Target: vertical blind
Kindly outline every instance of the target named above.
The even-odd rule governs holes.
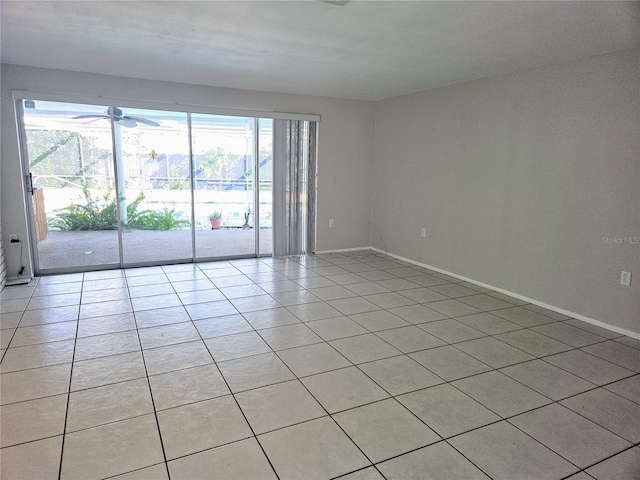
[[[316,222],[317,139],[317,122],[294,120],[274,120],[274,139],[273,146],[275,178],[285,180],[274,186],[274,243],[273,250],[274,256],[295,255],[313,252],[315,248]]]

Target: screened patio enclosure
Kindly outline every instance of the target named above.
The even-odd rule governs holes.
[[[273,251],[274,186],[287,181],[274,179],[274,120],[270,118],[83,104],[21,98],[15,101],[21,130],[23,165],[27,183],[32,252],[37,273],[46,273],[271,255]],[[277,207],[287,211],[289,198]],[[308,217],[299,217],[307,226]]]

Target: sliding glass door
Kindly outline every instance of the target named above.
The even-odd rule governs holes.
[[[258,192],[259,216],[255,217],[257,220],[259,231],[259,245],[258,250],[260,255],[273,255],[273,177],[273,120],[269,119],[259,119],[258,156],[258,180],[255,182],[259,185]]]
[[[190,164],[188,118],[186,113],[122,108],[124,118],[134,123],[114,122],[115,154],[119,179],[119,198],[123,199],[120,210],[122,229],[123,264],[129,265],[192,260]]]
[[[97,106],[21,99],[16,105],[23,121],[22,135],[25,172],[33,177],[31,200],[32,240],[37,272],[54,272],[195,261],[272,254],[273,140],[273,119],[129,108],[122,106]]]
[[[116,204],[116,185],[112,151],[113,143],[110,121],[104,107],[39,101],[35,102],[26,101],[24,105],[23,151],[25,151],[31,192],[28,201],[33,213],[32,222],[33,251],[39,271],[104,266],[116,266],[120,264],[117,209]]]
[[[256,253],[256,236],[254,232],[255,213],[259,210],[255,201],[255,171],[256,119],[252,117],[240,117],[191,114],[192,148],[194,163],[194,181],[196,232],[196,258],[229,257],[252,255]]]

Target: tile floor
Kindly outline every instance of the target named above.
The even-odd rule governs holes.
[[[341,478],[348,479],[640,479],[640,342],[447,276],[367,251],[282,259],[254,259],[41,277],[32,286],[6,287],[1,294],[1,478],[242,479],[280,478],[285,479]]]

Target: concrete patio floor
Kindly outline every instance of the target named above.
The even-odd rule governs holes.
[[[50,231],[46,239],[38,243],[39,269],[43,270],[115,264],[119,263],[118,239],[117,231]],[[191,230],[154,231],[134,230],[123,232],[123,251],[125,264],[150,263],[160,263],[175,260],[186,260],[191,258]],[[249,255],[255,254],[255,230],[228,229],[218,230],[196,230],[196,256],[201,259]],[[272,229],[260,229],[260,254],[268,254],[272,253]]]

